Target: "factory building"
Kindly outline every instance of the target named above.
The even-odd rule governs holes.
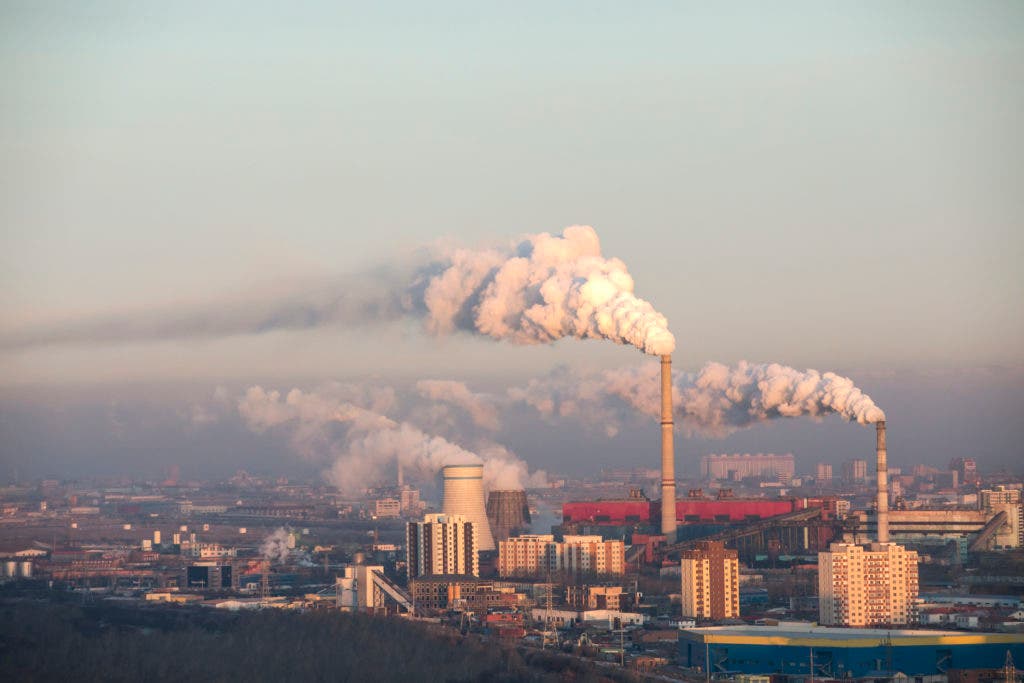
[[[1008,650],[1015,661],[1024,661],[1024,634],[994,633],[971,634],[947,631],[833,628],[800,622],[782,622],[772,626],[729,626],[680,630],[679,639],[680,666],[699,667],[716,678],[741,674],[775,675],[807,679],[812,672],[815,679],[864,678],[876,672],[898,673],[911,677],[941,676],[953,669],[995,669],[1003,667]]]
[[[564,572],[577,574],[620,575],[625,574],[625,544],[620,540],[605,540],[600,536],[565,536],[562,542],[555,541],[553,535],[528,535],[508,539],[499,543],[498,570],[500,576],[535,576],[550,572]]]
[[[808,507],[806,499],[736,498],[725,496],[714,499],[705,498],[698,489],[687,497],[676,502],[676,519],[681,523],[729,523],[754,521],[792,512]],[[562,510],[564,523],[583,523],[617,525],[634,524],[645,525],[660,518],[661,502],[636,498],[616,500],[579,501],[563,503]]]
[[[918,554],[894,543],[873,543],[866,547],[854,544],[833,543],[828,552],[819,553],[819,622],[826,625],[860,627],[911,624],[916,620],[916,602],[918,595]]]
[[[461,514],[426,514],[421,522],[408,522],[407,527],[407,565],[409,578],[432,575],[466,575],[479,576],[479,563],[476,542],[476,525]]]
[[[739,617],[739,564],[737,550],[726,550],[722,542],[707,541],[698,543],[695,549],[684,551],[681,555],[681,604],[683,617],[707,619],[726,619]]]
[[[210,590],[224,590],[231,589],[233,573],[231,565],[224,565],[213,562],[201,562],[189,566],[186,571],[186,585],[190,588],[198,588]]]

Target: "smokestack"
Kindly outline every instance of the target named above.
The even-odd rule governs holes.
[[[876,514],[878,543],[889,543],[888,514],[888,491],[887,470],[886,425],[885,420],[879,420],[876,424],[877,489],[877,497]]]
[[[470,465],[452,465],[443,467],[443,493],[442,512],[446,514],[456,514],[461,515],[474,524],[474,532],[476,536],[476,548],[480,551],[490,551],[496,549],[486,512],[483,488],[483,465],[478,464]]]
[[[397,461],[397,485],[399,489],[404,488],[404,482],[403,469],[401,461]]]
[[[662,508],[661,533],[667,537],[669,542],[676,541],[676,495],[675,490],[674,433],[671,366],[671,355],[661,355],[661,427],[662,449]]]

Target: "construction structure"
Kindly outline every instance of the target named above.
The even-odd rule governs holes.
[[[409,613],[415,613],[412,597],[404,590],[385,576],[383,567],[378,565],[353,564],[343,567],[343,574],[336,579],[336,606],[343,611],[396,611],[403,610]]]
[[[681,553],[681,616],[690,618],[711,619],[739,618],[739,560],[736,550],[727,550],[722,542],[706,541],[695,544],[695,548]]]
[[[407,522],[407,570],[409,579],[431,575],[466,575],[479,576],[479,563],[476,545],[476,525],[461,515],[440,513],[424,515],[422,522]]]
[[[500,490],[490,492],[487,499],[486,510],[492,533],[496,542],[508,539],[511,536],[517,535],[529,529],[531,522],[531,517],[525,491],[521,490]]]
[[[460,515],[474,524],[476,549],[481,552],[495,550],[496,546],[491,531],[486,511],[483,484],[483,465],[479,464],[447,465],[442,469],[443,483],[442,513],[449,515]]]

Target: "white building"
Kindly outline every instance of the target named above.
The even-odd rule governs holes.
[[[555,542],[553,534],[515,536],[499,543],[498,571],[501,576],[538,575],[550,572],[568,572],[580,574],[601,574],[620,575],[625,573],[625,546],[622,540],[605,540],[600,536],[582,536],[566,535],[563,542]]]
[[[894,543],[873,543],[867,546],[844,543],[833,543],[828,551],[819,553],[819,620],[822,625],[863,627],[910,624],[916,620],[916,606],[918,595],[918,554]]]
[[[421,522],[409,522],[407,526],[407,565],[409,578],[433,575],[468,575],[479,576],[479,566],[475,523],[460,514],[426,514]]]

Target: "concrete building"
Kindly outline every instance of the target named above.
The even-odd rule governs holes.
[[[727,550],[721,542],[707,541],[698,543],[696,549],[684,551],[681,556],[681,604],[683,617],[710,619],[723,619],[739,617],[739,566],[737,550]]]
[[[706,479],[724,479],[738,481],[746,478],[767,479],[784,482],[790,481],[794,474],[794,458],[792,454],[766,454],[762,453],[752,454],[714,454],[706,455],[701,458],[701,476]]]
[[[566,604],[577,609],[591,610],[595,609],[620,610],[623,591],[622,586],[566,586]]]
[[[390,498],[382,498],[374,501],[374,508],[373,515],[375,519],[393,518],[397,518],[401,516],[402,508],[401,503],[398,499]]]
[[[1005,522],[994,534],[993,544],[999,548],[1015,548],[1024,546],[1024,507],[1022,503],[1021,490],[1008,488],[1000,484],[993,489],[987,489],[979,491],[979,508],[989,516],[994,517],[1001,512],[1005,513]]]
[[[818,485],[829,485],[832,483],[833,475],[833,469],[831,464],[825,463],[818,463],[816,467],[816,473],[815,480]]]
[[[432,575],[466,575],[479,576],[479,566],[475,523],[460,514],[426,514],[421,522],[408,522],[407,527],[407,565],[409,578]]]
[[[843,479],[845,483],[862,484],[867,481],[868,471],[867,461],[862,459],[855,459],[843,462]]]
[[[566,535],[563,542],[555,542],[553,535],[526,535],[507,539],[499,543],[498,571],[500,576],[535,576],[550,572],[565,572],[578,574],[621,575],[625,573],[625,546],[622,540],[605,540],[599,535],[583,536]]]
[[[518,575],[533,576],[545,573],[551,569],[552,560],[550,556],[551,551],[549,547],[554,543],[554,536],[549,534],[538,534],[513,537],[499,542],[498,571],[500,576],[513,576]]]
[[[894,543],[873,543],[867,546],[843,543],[833,543],[828,551],[819,553],[819,620],[822,625],[860,627],[910,624],[916,621],[916,603],[918,595],[918,554]]]

